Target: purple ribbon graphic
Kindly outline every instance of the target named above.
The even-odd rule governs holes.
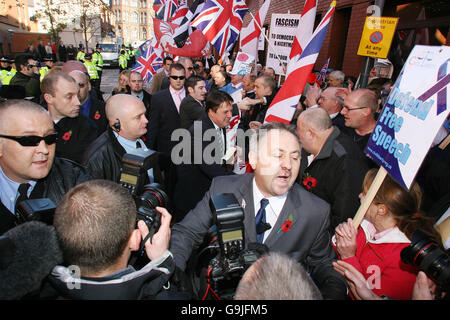
[[[437,93],[437,115],[443,112],[447,109],[446,103],[447,97],[447,86],[450,81],[450,74],[446,74],[448,73],[447,67],[450,60],[449,58],[447,61],[440,66],[438,70],[438,74],[437,78],[438,82],[420,96],[419,96],[418,100],[424,102],[433,95]]]

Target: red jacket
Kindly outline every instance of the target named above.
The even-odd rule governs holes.
[[[356,256],[342,260],[352,265],[361,272],[372,286],[372,291],[379,296],[384,295],[397,300],[410,300],[412,295],[413,288],[419,269],[410,265],[405,264],[401,260],[400,254],[401,250],[410,245],[410,240],[396,227],[394,228],[377,240],[371,239],[373,234],[374,229],[370,222],[364,219],[358,229],[357,242],[357,249]]]

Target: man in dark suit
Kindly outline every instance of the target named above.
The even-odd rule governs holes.
[[[223,193],[233,193],[244,210],[245,242],[246,246],[257,241],[266,245],[270,251],[283,252],[303,264],[311,275],[325,299],[343,299],[346,295],[346,286],[345,279],[333,270],[331,263],[337,257],[330,243],[329,224],[330,206],[324,201],[295,184],[300,164],[300,143],[294,129],[281,123],[267,123],[258,130],[249,155],[249,161],[255,174],[248,174],[218,177],[213,180],[209,190],[195,208],[189,212],[183,220],[173,226],[170,247],[177,266],[182,270],[186,269],[186,264],[192,253],[202,242],[210,227],[215,223],[208,201],[212,195]]]
[[[180,122],[182,128],[189,129],[193,125],[194,121],[199,119],[205,114],[205,110],[204,101],[207,93],[205,80],[201,76],[194,75],[186,80],[186,87],[188,94],[181,103],[180,108]]]
[[[232,98],[227,93],[215,90],[208,94],[206,101],[206,112],[199,121],[194,121],[194,125],[189,130],[189,136],[188,145],[190,149],[190,157],[182,158],[181,163],[177,167],[177,181],[174,194],[175,220],[180,221],[202,198],[209,188],[212,180],[214,177],[233,174],[233,172],[228,170],[225,163],[222,159],[226,152],[227,148],[225,128],[229,125],[230,120],[232,116]],[[214,136],[213,148],[211,150],[211,140]],[[178,155],[176,146],[173,153]],[[184,141],[179,146],[184,146],[186,142]],[[184,150],[182,156],[185,157]],[[197,144],[196,141],[202,142]]]
[[[180,124],[179,107],[186,94],[184,86],[185,82],[185,69],[181,64],[175,63],[170,66],[169,72],[170,84],[169,88],[160,91],[152,96],[150,112],[149,113],[148,131],[146,136],[151,149],[164,153],[168,157],[170,157],[172,148],[176,144],[171,141],[171,135],[174,130],[180,128]]]
[[[83,168],[74,164],[73,162],[55,157],[55,148],[56,136],[53,123],[45,109],[39,105],[30,101],[10,99],[0,105],[0,229],[0,235],[16,225],[16,208],[21,201],[29,199],[50,198],[56,206],[67,191],[76,185],[90,179]]]
[[[172,63],[169,69],[169,76],[170,84],[169,88],[160,91],[152,95],[151,106],[148,118],[147,132],[146,137],[150,149],[160,152],[161,162],[167,165],[162,169],[165,173],[165,183],[169,197],[173,196],[174,189],[176,181],[176,171],[171,159],[171,152],[176,143],[175,141],[171,141],[171,137],[174,130],[180,128],[180,121],[179,110],[181,102],[186,97],[186,92],[184,87],[185,81],[185,69],[183,65],[176,63]]]
[[[321,108],[309,108],[301,113],[297,121],[297,130],[302,146],[302,156],[300,168],[299,183],[311,192],[331,204],[331,214],[330,233],[333,234],[337,225],[353,217],[360,205],[359,195],[365,174],[369,169],[366,164],[365,156],[356,144],[346,135],[342,133],[338,127],[334,126],[327,112]]]
[[[152,95],[145,91],[143,88],[144,81],[141,73],[137,72],[132,72],[130,75],[129,83],[130,89],[130,93],[131,95],[136,97],[142,101],[143,102],[146,109],[147,110],[146,115],[148,117],[151,104],[151,101]]]
[[[56,144],[56,156],[66,158],[80,163],[84,152],[87,148],[97,137],[98,130],[96,124],[91,120],[82,114],[80,114],[80,102],[78,98],[79,86],[75,79],[68,75],[62,72],[52,72],[47,75],[42,82],[41,86],[44,99],[51,117],[55,124],[55,127],[58,133],[58,140]]]

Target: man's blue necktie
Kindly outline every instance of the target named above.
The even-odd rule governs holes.
[[[257,239],[258,243],[262,243],[264,238],[264,234],[266,230],[271,227],[266,222],[266,213],[265,209],[268,204],[269,204],[269,200],[264,198],[260,201],[261,206],[257,213],[256,218],[256,227]]]

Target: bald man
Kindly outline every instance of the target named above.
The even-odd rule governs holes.
[[[105,131],[108,124],[105,113],[105,102],[97,99],[95,95],[90,95],[91,87],[89,75],[77,69],[68,73],[76,82],[79,87],[78,97],[80,104],[80,113],[89,118],[94,122],[97,127],[99,135]]]
[[[323,108],[309,108],[300,114],[297,121],[297,133],[302,144],[302,150],[298,182],[305,188],[331,205],[330,226],[329,230],[332,234],[336,226],[354,216],[360,204],[359,195],[364,177],[368,169],[364,155],[355,142],[346,135],[342,133],[339,128],[333,125],[328,113]]]
[[[147,131],[147,125],[148,121],[145,115],[146,109],[142,101],[136,97],[124,94],[117,94],[108,99],[106,105],[106,117],[108,120],[108,129],[96,139],[85,152],[82,163],[87,167],[88,171],[94,178],[114,181],[119,183],[121,174],[122,162],[122,158],[125,153],[137,154],[144,157],[150,155],[153,151],[148,149],[145,143],[141,138]]]
[[[43,198],[49,198],[57,205],[67,191],[76,185],[90,179],[84,169],[70,161],[55,157],[55,146],[57,135],[52,120],[47,111],[39,105],[30,101],[11,99],[0,104],[0,220],[0,235],[16,225],[16,213],[17,205],[21,200]]]
[[[62,72],[69,74],[73,71],[77,70],[88,75],[89,75],[87,69],[85,65],[79,61],[74,60],[70,60],[66,62],[65,62],[62,68]],[[103,96],[101,91],[94,88],[90,88],[89,91],[90,96],[95,98],[103,102],[104,102]]]

